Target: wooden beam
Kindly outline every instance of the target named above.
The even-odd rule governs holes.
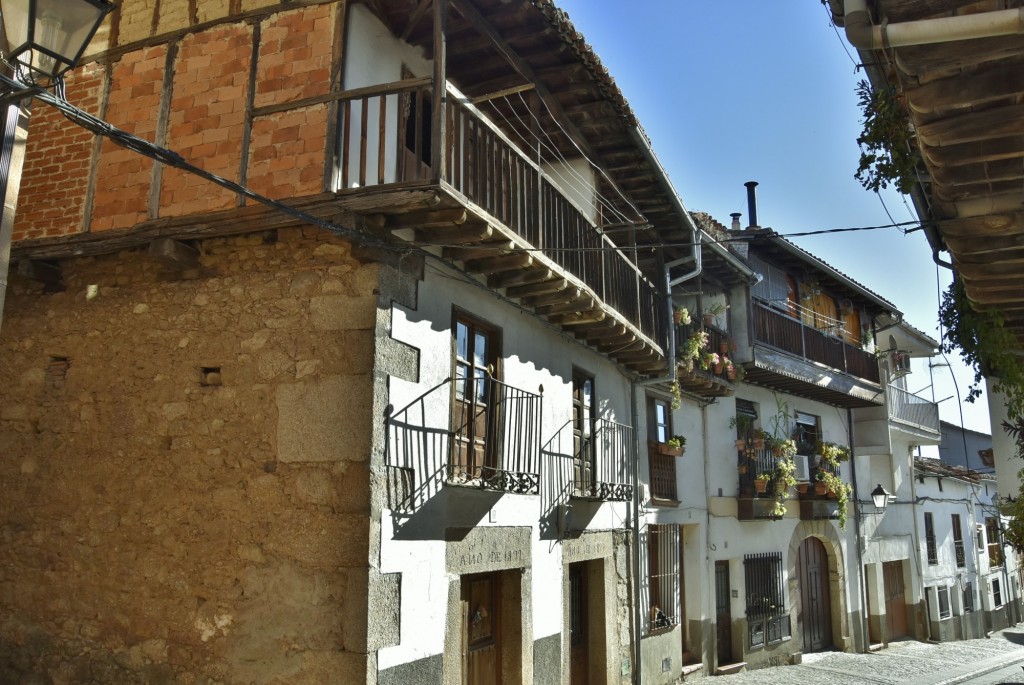
[[[949,77],[929,82],[919,86],[904,89],[908,105],[916,112],[922,114],[962,107],[967,107],[992,100],[1024,94],[1024,64],[1017,60],[1017,68],[1011,69],[1009,64],[1000,61],[997,68],[965,72]]]
[[[515,249],[515,244],[510,241],[505,243],[489,243],[477,245],[468,245],[464,247],[445,247],[442,252],[445,259],[463,261],[463,262],[490,258],[508,254]]]
[[[509,255],[466,261],[464,265],[465,269],[471,273],[486,273],[507,271],[511,271],[526,268],[533,264],[533,256],[528,253],[517,253]]]
[[[468,214],[465,208],[457,207],[456,208],[411,212],[407,213],[390,215],[387,222],[389,228],[402,228],[409,227],[418,229],[445,228],[460,225],[466,222]]]
[[[974,236],[964,237],[944,236],[945,242],[958,261],[977,255],[998,255],[1004,258],[1008,252],[1024,248],[1024,233],[987,237]],[[995,260],[991,257],[985,257],[987,263]]]
[[[525,285],[530,285],[554,279],[558,275],[551,269],[533,269],[528,271],[494,274],[488,278],[488,286],[495,289],[504,288],[510,288]]]
[[[1024,134],[1024,105],[1014,105],[942,118],[932,123],[923,124],[917,127],[918,136],[925,145],[941,146],[989,139],[998,137]]]
[[[148,255],[167,265],[182,269],[193,269],[199,267],[199,251],[187,243],[169,238],[157,238],[150,242],[148,250]]]
[[[1009,136],[996,139],[976,141],[940,147],[922,146],[922,152],[930,168],[939,167],[956,166],[1009,159],[1018,159],[1024,155],[1024,136]]]
[[[540,295],[557,291],[562,290],[568,287],[568,281],[560,278],[524,285],[510,287],[506,289],[506,296],[513,298],[520,298]]]
[[[45,292],[57,292],[66,290],[63,280],[62,269],[59,263],[39,260],[20,259],[18,263],[17,271],[21,276],[43,284]]]
[[[553,292],[534,296],[524,297],[524,303],[530,306],[538,307],[578,300],[583,297],[584,293],[583,289],[579,287],[567,287]]]
[[[579,313],[591,310],[596,306],[595,300],[590,297],[586,297],[569,301],[564,303],[535,307],[537,313],[542,316],[549,316],[559,314],[572,314]]]
[[[438,183],[447,177],[447,156],[445,152],[446,129],[448,117],[442,114],[447,113],[447,57],[446,32],[448,17],[448,0],[432,0],[434,11],[433,42],[433,113],[431,131],[432,140],[431,157],[431,168],[433,180]]]
[[[1010,181],[1019,181],[1024,175],[1024,165],[1020,158],[994,161],[978,164],[944,167],[936,167],[930,170],[933,183],[944,186],[965,186]]]
[[[524,84],[506,88],[491,92],[489,92],[485,95],[473,97],[470,101],[475,105],[495,99],[530,91],[535,88],[535,84]]]
[[[1010,236],[1024,232],[1024,210],[1016,212],[993,214],[970,218],[943,220],[937,223],[939,230],[944,238],[970,238],[986,240],[991,237],[1000,236]]]
[[[487,224],[468,224],[459,228],[440,231],[416,231],[417,239],[421,244],[428,245],[457,246],[481,243],[488,241],[493,237],[494,231],[493,227]],[[486,245],[496,253],[500,250],[508,251],[514,248],[515,244],[510,240],[502,240],[497,242],[487,242]]]
[[[481,33],[491,38],[499,52],[504,56],[517,72],[523,76],[527,81],[535,84],[535,91],[552,115],[557,118],[569,137],[574,141],[587,156],[593,158],[593,152],[587,139],[564,112],[560,102],[553,96],[533,69],[507,42],[490,23],[486,20],[472,4],[466,0],[451,0],[454,7]]]

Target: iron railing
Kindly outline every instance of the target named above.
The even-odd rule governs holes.
[[[660,500],[677,501],[676,463],[677,457],[675,456],[661,453],[658,448],[658,443],[649,443],[648,453],[649,475],[652,498]]]
[[[337,183],[342,189],[423,181],[444,181],[591,289],[601,301],[615,309],[653,342],[663,340],[668,318],[656,287],[642,273],[630,257],[595,226],[593,221],[547,176],[539,165],[449,83],[442,152],[446,170],[443,176],[430,167],[432,136],[432,88],[430,79],[411,79],[353,90],[340,97]]]
[[[813,361],[878,384],[880,380],[878,364],[874,355],[849,344],[839,337],[829,332],[816,329],[763,302],[753,301],[754,336],[756,341],[808,360]]]
[[[596,422],[595,434],[584,442],[580,454],[573,456],[573,476],[571,493],[573,497],[609,501],[631,501],[634,487],[630,484],[629,469],[634,451],[633,428],[604,418]]]
[[[937,404],[915,394],[889,384],[887,391],[888,417],[893,421],[932,432],[938,436],[940,432],[939,415]]]
[[[539,467],[542,396],[510,386],[491,377],[460,379],[447,379],[405,407],[386,418],[387,436],[386,455],[391,504],[397,510],[415,510],[443,485],[463,485],[519,494],[537,494],[539,486]]]
[[[958,567],[962,568],[966,566],[966,558],[964,542],[963,540],[954,540],[954,548],[957,568]]]

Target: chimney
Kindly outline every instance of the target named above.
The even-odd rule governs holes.
[[[756,194],[755,189],[758,184],[756,181],[749,181],[744,184],[747,189],[749,224],[748,228],[759,228],[757,220]]]
[[[741,230],[740,219],[741,213],[731,213],[730,215],[732,219],[731,230],[736,231]]]

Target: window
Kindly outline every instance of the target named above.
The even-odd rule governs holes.
[[[492,475],[497,463],[495,405],[495,382],[498,377],[497,361],[499,336],[494,329],[460,312],[454,320],[453,399],[452,422],[452,475],[456,480],[475,479]]]
[[[938,617],[940,620],[950,618],[951,614],[950,604],[949,589],[947,586],[938,586],[936,590],[938,602]]]
[[[936,541],[933,520],[933,515],[929,512],[925,512],[924,517],[925,535],[926,543],[927,561],[929,565],[934,565],[938,564]]]
[[[573,468],[574,493],[583,496],[595,494],[596,465],[595,460],[595,442],[594,438],[596,423],[593,377],[575,369],[573,375]]]
[[[679,552],[679,526],[672,524],[649,524],[648,529],[648,573],[649,615],[648,632],[655,632],[670,628],[678,623],[679,572],[678,568]]]
[[[752,648],[781,641],[791,636],[789,616],[785,606],[785,587],[783,578],[781,553],[745,555],[744,562],[746,605],[746,613],[749,629],[749,643]]]
[[[962,533],[960,516],[957,514],[951,514],[952,531],[954,540],[954,548],[957,567],[962,568],[966,566],[966,558],[963,538]]]
[[[1003,605],[1001,589],[1000,583],[1000,579],[994,578],[991,582],[993,601],[993,605],[997,608]]]
[[[974,608],[974,601],[973,584],[969,582],[964,584],[962,593],[963,601],[963,609],[965,614],[973,612]]]
[[[812,455],[817,453],[817,446],[822,438],[819,417],[801,412],[796,412],[795,423],[793,437],[796,443],[798,454],[805,455]]]
[[[676,471],[676,457],[669,454],[663,454],[656,447],[652,447],[648,453],[649,473],[652,499],[673,502],[677,500]],[[662,444],[672,437],[671,416],[670,406],[665,400],[653,398],[649,401],[649,414],[652,422],[650,433],[655,443]]]
[[[999,520],[995,517],[986,517],[985,522],[987,545],[987,550],[990,567],[1002,566],[1003,558],[1001,540],[1001,533],[999,527]]]

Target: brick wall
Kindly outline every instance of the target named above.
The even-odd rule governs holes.
[[[227,25],[199,33],[191,34],[182,41],[175,68],[167,140],[167,146],[206,171],[233,180],[239,180],[252,45],[252,29],[245,25]],[[236,204],[235,195],[191,173],[171,168],[164,170],[160,198],[160,216],[172,216],[230,208]]]
[[[37,101],[32,105],[23,176],[27,181],[19,189],[18,219],[13,236],[15,240],[58,236],[82,231],[94,141],[93,134],[70,122],[55,109]],[[68,76],[67,83],[70,102],[92,114],[99,115],[101,90],[103,83],[103,69],[92,63]]]
[[[91,230],[100,231],[115,228],[128,228],[147,218],[153,166],[153,162],[138,153],[121,148],[108,140],[103,140],[97,166],[95,199],[90,225]],[[110,92],[105,117],[111,124],[147,140],[156,140],[158,118],[161,105],[163,76],[166,62],[166,46],[156,46],[127,54],[113,66]],[[25,176],[23,185],[31,184],[35,179]]]
[[[313,106],[260,117],[250,124],[246,114],[254,31],[249,23],[222,23],[174,38],[173,42],[131,50],[117,57],[109,68],[109,93],[104,107],[99,100],[107,89],[103,70],[92,64],[69,78],[68,97],[117,126],[150,141],[163,143],[206,171],[237,181],[246,167],[249,182],[257,191],[279,199],[321,192],[327,152],[328,105]],[[205,213],[237,207],[237,197],[205,180],[168,167],[155,174],[151,160],[104,140],[94,157],[92,136],[38,103],[30,133],[15,239],[51,237],[86,230],[129,229],[148,219]],[[342,11],[344,1],[281,11],[262,18],[254,96],[257,107],[329,93],[336,12]],[[183,26],[224,15],[231,4],[139,0],[123,3],[116,19],[120,45],[152,36],[154,21]],[[242,145],[250,125],[251,146],[248,160],[242,159]],[[90,182],[95,192],[90,215],[85,205]],[[164,92],[168,68],[172,76],[170,91]],[[167,108],[166,124],[160,128],[162,108]],[[161,184],[155,193],[151,188],[154,178]],[[174,49],[174,59],[168,64],[168,49]],[[277,1],[248,9],[277,6]]]
[[[260,235],[208,241],[201,246],[205,277],[194,280],[161,280],[159,267],[139,252],[64,262],[66,293],[43,294],[31,283],[12,277],[0,343],[0,565],[0,682],[323,684],[365,682],[365,603],[368,545],[370,427],[377,268],[353,261],[346,243],[309,231],[291,230],[275,242]]]

